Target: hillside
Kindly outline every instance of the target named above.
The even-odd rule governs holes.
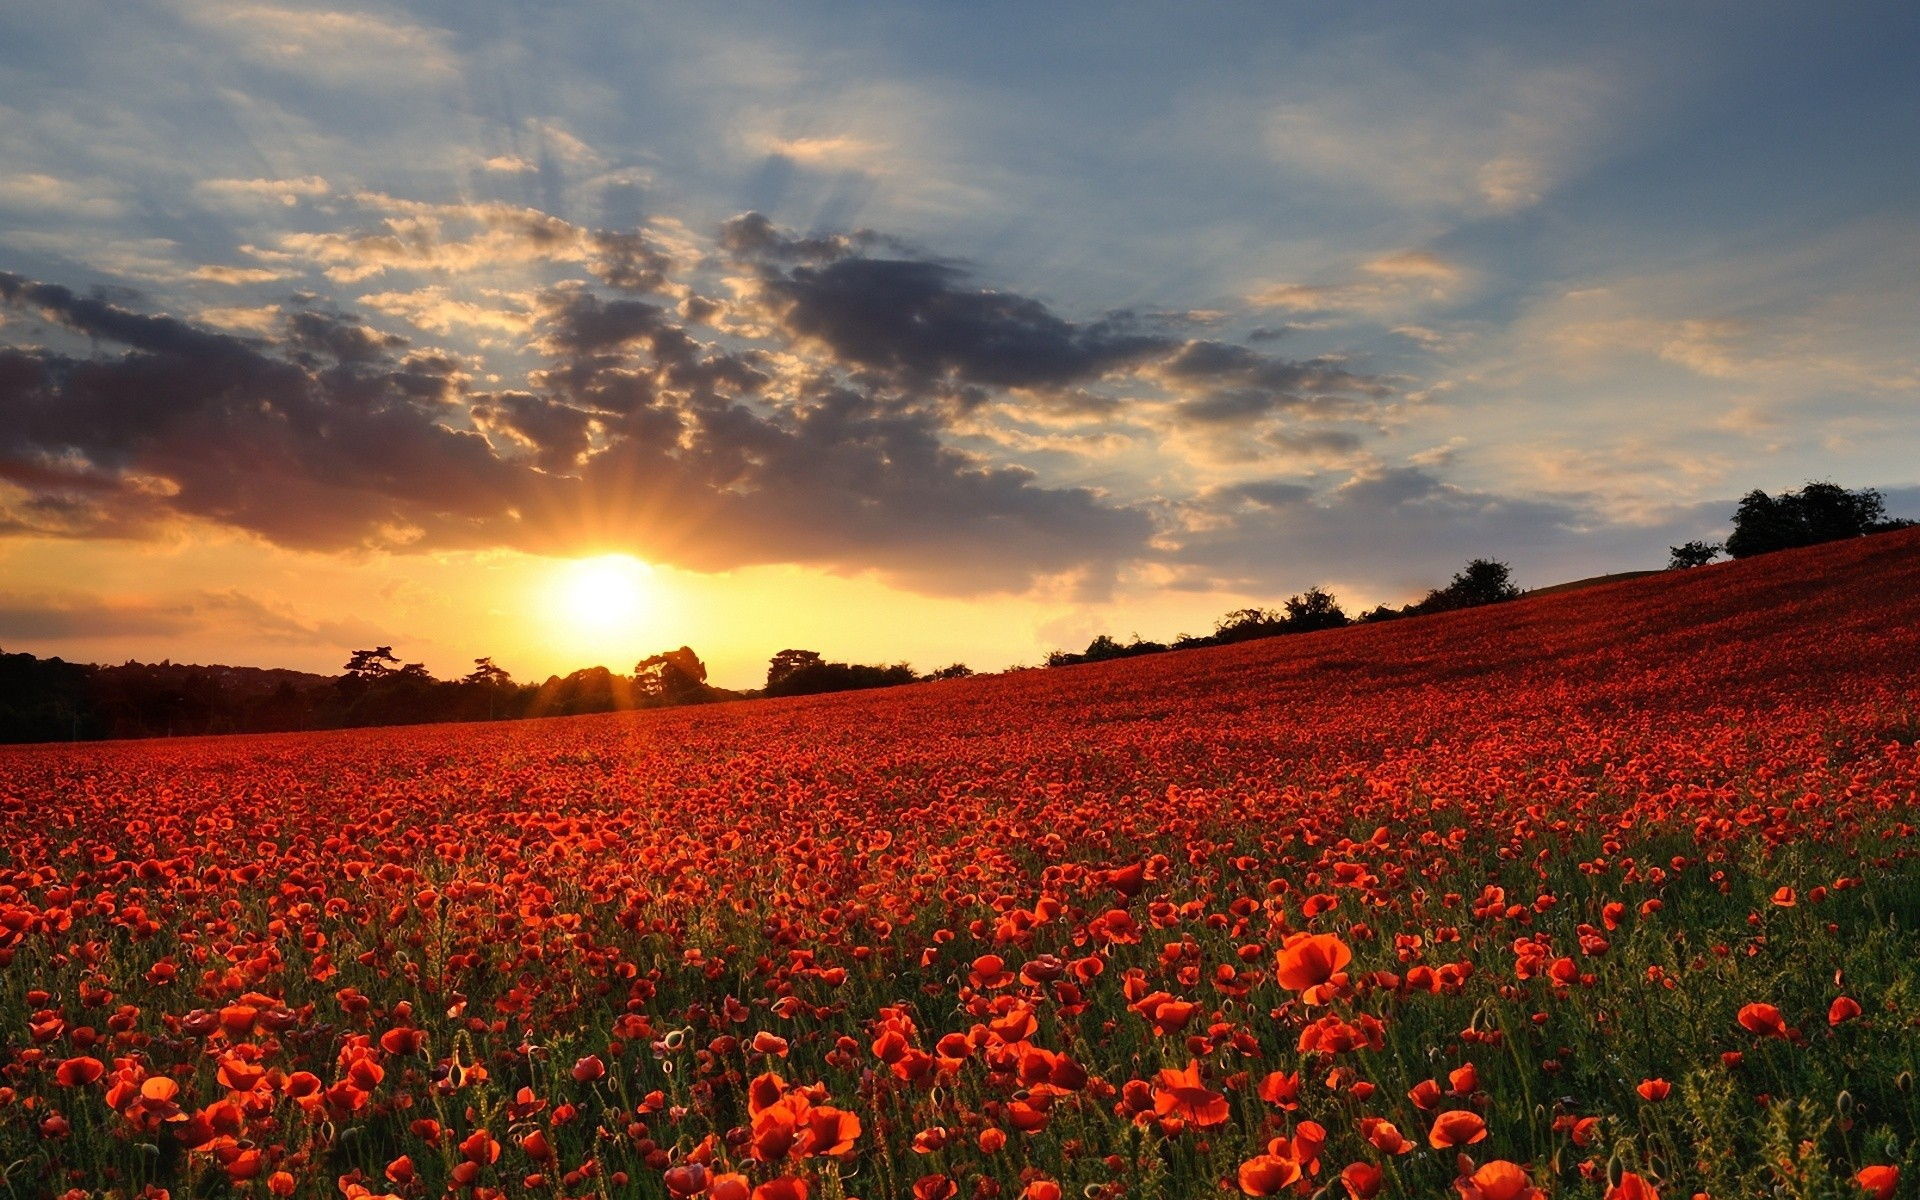
[[[95,1178],[189,1194],[245,1193],[260,1175],[289,1200],[538,1193],[750,1200],[870,1198],[1045,1200],[1344,1194],[1623,1200],[1663,1195],[1846,1197],[1920,1167],[1909,1068],[1920,1056],[1920,533],[1901,533],[1382,625],[885,691],[526,721],[0,749],[0,964],[20,986],[0,995],[8,1102],[0,1107],[0,1157],[22,1194],[52,1195]]]

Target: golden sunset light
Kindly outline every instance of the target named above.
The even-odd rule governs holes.
[[[0,1189],[55,1200],[1916,1200],[1920,1163],[1920,154],[1920,10],[1912,0],[1664,0],[1660,3],[810,0],[59,0],[0,6]]]
[[[650,566],[628,555],[614,553],[573,561],[556,566],[550,590],[537,602],[535,615],[545,623],[557,644],[594,653],[635,648],[661,636],[668,614]]]

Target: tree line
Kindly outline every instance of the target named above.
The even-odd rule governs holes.
[[[419,662],[403,662],[388,645],[353,651],[337,677],[287,670],[171,663],[96,665],[0,651],[0,743],[243,732],[272,732],[431,722],[504,720],[686,705],[760,697],[790,697],[958,678],[974,673],[960,662],[921,675],[907,663],[865,664],[830,661],[813,649],[784,649],[771,657],[763,688],[731,691],[708,683],[706,664],[686,645],[641,659],[627,675],[596,665],[534,684],[517,682],[489,657],[476,658],[472,669],[457,679],[437,679]],[[1401,607],[1382,605],[1352,618],[1333,594],[1317,585],[1289,598],[1278,608],[1247,607],[1224,614],[1207,634],[1184,634],[1166,643],[1101,634],[1080,651],[1055,650],[1044,659],[1049,668],[1245,641],[1503,603],[1521,595],[1505,562],[1476,557],[1440,587]],[[1871,489],[1849,490],[1828,482],[1813,482],[1775,496],[1756,489],[1740,501],[1724,544],[1696,541],[1670,548],[1670,569],[1687,569],[1711,563],[1723,553],[1734,559],[1914,526],[1916,522],[1887,518],[1883,496]]]
[[[829,662],[815,651],[787,649],[772,657],[765,689],[731,690],[709,684],[707,666],[687,645],[642,658],[628,675],[597,665],[535,683],[520,683],[490,657],[476,658],[472,669],[456,679],[438,679],[420,662],[404,662],[388,645],[353,651],[337,677],[297,671],[170,663],[95,665],[0,651],[0,743],[314,730],[399,724],[506,720],[678,706],[766,696],[794,696],[963,677],[973,672],[959,662],[922,676],[906,663],[875,665]]]
[[[1723,543],[1695,540],[1670,548],[1669,569],[1687,569],[1707,565],[1723,553],[1735,560],[1763,554],[1912,527],[1916,521],[1887,517],[1883,495],[1873,488],[1850,490],[1828,481],[1808,481],[1802,488],[1773,495],[1756,488],[1741,499],[1732,519],[1733,529]]]
[[[1168,643],[1143,640],[1136,634],[1125,643],[1105,633],[1095,637],[1083,651],[1054,650],[1045,659],[1046,666],[1057,667],[1340,628],[1350,624],[1371,623],[1499,603],[1523,594],[1511,581],[1511,567],[1496,559],[1473,559],[1444,586],[1431,589],[1421,599],[1397,608],[1384,604],[1351,618],[1334,595],[1317,585],[1286,600],[1280,609],[1252,607],[1233,610],[1217,620],[1212,634],[1182,634]]]

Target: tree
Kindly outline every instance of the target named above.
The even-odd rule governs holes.
[[[474,668],[462,678],[461,683],[469,687],[482,689],[486,699],[486,713],[489,721],[497,716],[500,694],[512,688],[511,676],[506,670],[500,667],[489,657],[479,657],[474,660]]]
[[[1861,536],[1871,531],[1886,518],[1883,496],[1875,489],[1849,490],[1827,481],[1809,481],[1798,493],[1799,514],[1810,545]]]
[[[389,646],[380,646],[375,648],[353,651],[343,670],[348,677],[365,682],[372,682],[393,673],[395,667],[400,661]]]
[[[1350,621],[1335,596],[1315,585],[1285,601],[1286,629],[1291,632],[1306,632],[1343,627]]]
[[[927,675],[928,680],[939,681],[957,679],[972,676],[975,672],[964,663],[957,662],[938,669]]]
[[[1285,631],[1283,614],[1274,610],[1255,607],[1249,607],[1228,612],[1216,621],[1214,638],[1221,643],[1230,643],[1273,636]]]
[[[641,697],[669,704],[691,703],[705,698],[707,668],[690,647],[683,646],[677,649],[653,655],[639,662],[635,668],[635,685]]]
[[[770,665],[765,695],[772,697],[805,695],[899,685],[919,681],[920,677],[906,662],[884,666],[825,661],[818,653],[810,651],[786,650],[775,656]]]
[[[1757,488],[1742,498],[1733,516],[1733,529],[1726,542],[1726,553],[1737,559],[1764,553],[1856,537],[1888,528],[1883,497],[1874,489],[1852,491],[1826,481],[1810,481],[1797,491],[1787,491],[1775,496]]]
[[[822,655],[816,651],[795,649],[783,649],[770,659],[766,680],[767,689],[772,690],[791,677],[803,671],[821,666],[824,661]]]
[[[1701,540],[1695,540],[1670,548],[1669,570],[1691,569],[1709,564],[1721,553],[1722,545]]]
[[[505,687],[510,686],[512,681],[509,672],[495,664],[491,657],[482,657],[474,659],[475,667],[460,681],[467,684]]]
[[[1476,606],[1497,603],[1518,597],[1521,591],[1511,581],[1511,569],[1506,563],[1490,559],[1475,559],[1454,576],[1446,590],[1449,595],[1463,606]]]

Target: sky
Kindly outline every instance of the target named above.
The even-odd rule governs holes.
[[[1894,513],[1920,514],[1920,12],[1909,3],[1327,4],[334,4],[75,1],[0,7],[0,647],[85,660],[163,659],[336,670],[351,648],[382,643],[444,675],[487,653],[524,679],[692,644],[723,686],[751,686],[786,646],[850,660],[1007,667],[1106,632],[1166,638],[1318,584],[1357,608],[1415,597],[1476,555],[1505,559],[1524,586],[1664,564],[1669,544],[1722,534],[1737,496],[1820,478],[1883,490]]]

